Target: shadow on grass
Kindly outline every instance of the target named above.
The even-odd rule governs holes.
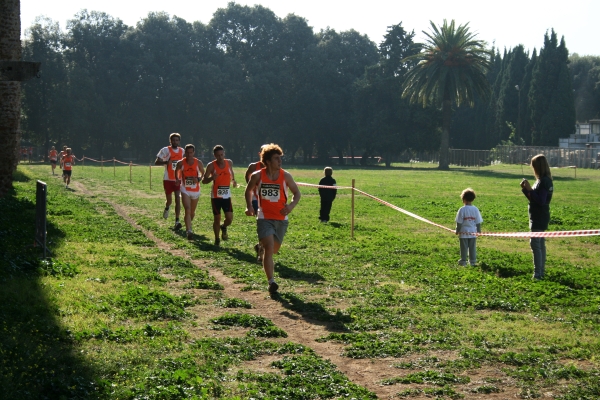
[[[13,399],[97,398],[100,392],[94,378],[99,375],[85,361],[76,354],[76,350],[57,318],[58,309],[52,300],[47,289],[41,284],[40,278],[44,265],[41,259],[41,249],[32,247],[35,229],[35,197],[27,193],[22,197],[13,190],[0,200],[0,284],[2,288],[0,292],[0,376],[1,398]],[[35,182],[17,171],[14,181],[34,185]],[[49,223],[48,232],[55,236],[65,237],[59,227]],[[51,242],[48,247],[53,251]]]
[[[346,324],[352,323],[352,318],[348,315],[344,314],[339,311],[333,313],[326,309],[323,305],[316,302],[305,301],[302,297],[294,293],[288,292],[283,293],[276,293],[270,297],[280,303],[285,308],[299,313],[303,318],[311,323],[324,326],[328,331],[339,332],[345,332],[350,331],[346,328]]]
[[[324,281],[325,279],[323,276],[317,273],[309,273],[296,270],[285,265],[278,261],[275,265],[275,270],[281,278],[288,279],[296,281],[304,281],[310,283],[315,283],[319,281]]]

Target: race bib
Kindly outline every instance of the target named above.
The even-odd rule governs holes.
[[[190,188],[194,189],[196,188],[196,184],[194,182],[192,177],[186,177],[185,180],[185,186]]]
[[[230,189],[230,187],[228,186],[218,186],[217,191],[217,195],[218,197],[227,198],[229,197]]]
[[[267,200],[271,202],[278,202],[280,199],[280,185],[276,184],[262,184],[260,188],[260,196],[263,200]]]
[[[70,167],[71,167],[71,163],[67,162],[63,164],[65,165],[63,166]]]
[[[174,170],[175,170],[177,165],[178,161],[171,161],[171,169]]]

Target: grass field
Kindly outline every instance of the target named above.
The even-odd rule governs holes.
[[[153,168],[151,189],[148,167],[133,167],[131,184],[128,167],[75,166],[70,190],[44,165],[21,165],[15,175],[15,191],[0,201],[0,396],[9,399],[99,398],[104,399],[276,399],[401,398],[488,399],[525,398],[600,399],[600,236],[547,239],[548,257],[545,281],[532,282],[532,260],[528,239],[478,238],[478,266],[458,267],[459,249],[457,236],[412,218],[363,196],[356,196],[354,239],[351,235],[351,191],[339,189],[329,225],[318,223],[319,198],[316,189],[301,186],[302,200],[290,217],[290,227],[274,268],[281,295],[275,300],[267,296],[265,277],[252,248],[256,241],[254,218],[244,216],[243,188],[234,189],[234,221],[227,241],[214,248],[208,186],[204,186],[194,223],[196,239],[189,243],[182,232],[172,231],[173,217],[163,220],[162,170]],[[483,214],[483,232],[528,231],[527,202],[518,185],[523,176],[534,181],[527,167],[499,165],[477,169],[435,170],[432,165],[404,165],[389,168],[353,169],[333,166],[339,186],[349,186],[354,178],[359,189],[451,229],[463,189],[471,186],[478,195],[474,203]],[[594,170],[552,169],[555,187],[550,230],[600,229],[600,172]],[[33,248],[36,178],[48,182],[48,239],[53,258],[40,261],[40,248]],[[288,168],[297,182],[318,183],[323,168]],[[245,170],[236,167],[238,181]]]

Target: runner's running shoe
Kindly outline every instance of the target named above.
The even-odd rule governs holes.
[[[166,219],[168,218],[169,214],[169,208],[165,208],[163,214],[163,218]]]
[[[222,238],[224,240],[228,240],[227,227],[226,227],[223,225],[221,225],[220,228],[221,228]]]
[[[182,224],[178,221],[176,221],[174,227],[175,230],[180,230],[182,228]]]
[[[269,282],[268,290],[271,295],[275,295],[273,294],[277,293],[278,288],[278,284],[275,282],[271,282],[270,284]]]

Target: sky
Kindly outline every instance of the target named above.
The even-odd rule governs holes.
[[[600,25],[597,20],[600,15],[600,0],[574,0],[557,2],[553,0],[506,0],[497,2],[462,0],[455,1],[441,0],[413,1],[387,0],[372,0],[361,2],[342,0],[237,0],[238,4],[251,6],[259,4],[270,9],[280,18],[292,13],[306,19],[315,32],[329,27],[339,32],[353,29],[367,36],[378,45],[382,41],[388,26],[400,23],[408,31],[415,31],[417,43],[425,40],[422,30],[430,31],[430,21],[440,26],[444,19],[455,20],[457,24],[469,23],[470,29],[478,34],[477,38],[486,41],[491,48],[492,43],[501,51],[522,44],[529,52],[542,47],[545,33],[553,28],[559,37],[564,36],[569,53],[600,56]],[[190,22],[198,21],[207,24],[217,8],[225,8],[230,0],[146,0],[142,1],[122,0],[21,0],[21,14],[22,34],[34,21],[36,17],[42,15],[60,23],[61,29],[65,30],[67,21],[82,9],[101,11],[121,20],[128,25],[133,26],[150,12],[162,11]]]

